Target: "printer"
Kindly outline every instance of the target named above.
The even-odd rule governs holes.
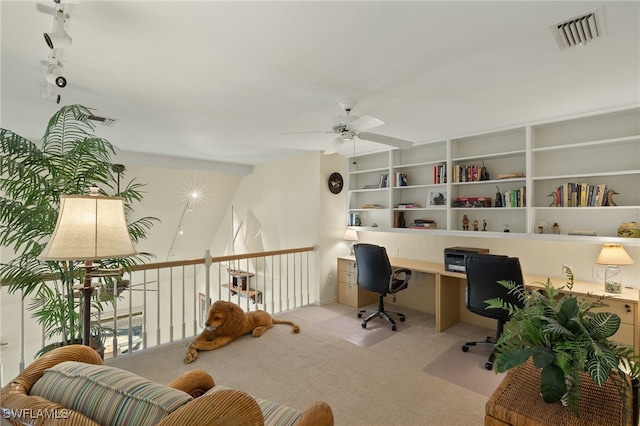
[[[466,256],[473,253],[489,253],[489,249],[468,247],[451,247],[449,248],[445,248],[444,253],[444,258],[445,270],[453,272],[466,273],[465,262]]]

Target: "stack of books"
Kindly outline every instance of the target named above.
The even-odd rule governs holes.
[[[414,229],[422,229],[426,230],[431,229],[436,229],[436,223],[434,220],[426,219],[415,219],[412,223],[411,221],[409,228]]]

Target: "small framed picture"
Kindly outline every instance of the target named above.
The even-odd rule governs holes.
[[[435,189],[428,192],[427,201],[427,206],[446,206],[447,202],[447,190],[437,190]]]
[[[198,321],[200,328],[204,328],[209,308],[211,304],[210,300],[208,305],[206,302],[206,296],[200,292],[198,295]]]

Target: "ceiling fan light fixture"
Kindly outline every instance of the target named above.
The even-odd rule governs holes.
[[[347,131],[343,131],[340,136],[343,142],[351,142],[354,138],[355,135],[351,132]]]

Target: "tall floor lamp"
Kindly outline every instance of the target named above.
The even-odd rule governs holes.
[[[124,200],[118,197],[70,195],[60,197],[60,209],[55,228],[50,240],[40,256],[42,260],[54,261],[79,260],[86,262],[81,267],[84,271],[84,282],[80,290],[83,296],[83,344],[90,346],[90,318],[91,296],[93,292],[92,277],[101,276],[113,276],[122,274],[121,270],[110,270],[98,269],[99,265],[91,262],[95,260],[127,257],[137,254],[136,250],[129,235],[124,210]]]

